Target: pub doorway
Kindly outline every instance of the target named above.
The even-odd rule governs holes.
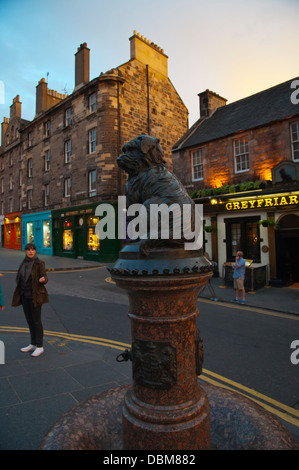
[[[288,214],[279,219],[279,227],[276,231],[276,245],[277,267],[277,279],[281,280],[283,285],[289,285],[293,283],[299,283],[299,216],[295,214]]]

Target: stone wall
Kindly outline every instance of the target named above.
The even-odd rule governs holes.
[[[205,187],[220,187],[229,184],[236,184],[243,181],[266,180],[272,179],[271,174],[271,168],[283,161],[292,161],[292,155],[290,137],[290,124],[298,120],[294,118],[280,121],[261,127],[249,130],[239,134],[230,136],[210,142],[201,145],[203,161],[203,180],[197,181],[192,181],[192,172],[191,151],[196,149],[184,149],[173,153],[173,161],[174,171],[178,176],[189,191],[198,190]],[[247,171],[238,173],[235,171],[234,156],[234,140],[244,136],[248,138],[249,165],[250,169]]]
[[[124,64],[105,73],[78,88],[70,96],[65,96],[54,106],[39,115],[22,130],[23,149],[23,211],[28,212],[26,194],[30,188],[33,193],[31,211],[54,209],[105,200],[116,200],[118,195],[123,194],[126,175],[120,172],[115,159],[121,154],[124,143],[145,132],[159,138],[170,169],[172,169],[171,148],[188,129],[188,111],[165,72],[165,66],[156,70],[157,53],[161,55],[164,61],[168,58],[157,46],[153,46],[135,34],[131,39],[139,42],[139,53]],[[92,170],[96,170],[97,187],[95,196],[91,198],[88,191],[88,173]],[[89,152],[89,133],[92,129],[96,129],[96,150],[93,154]],[[64,179],[71,177],[71,196],[66,198],[64,194]],[[71,161],[65,164],[65,143],[71,140]],[[141,46],[149,49],[148,64],[140,61]],[[89,109],[89,97],[96,92],[96,108],[92,113]],[[45,184],[50,186],[49,206],[45,207],[44,199]],[[71,108],[71,124],[66,127],[64,117],[67,108]],[[31,157],[33,162],[32,177],[27,176],[27,162]],[[50,168],[46,172],[44,160],[47,151],[50,151]],[[46,121],[50,121],[50,136],[45,136],[44,129]],[[27,134],[33,132],[32,146],[28,147]],[[151,53],[155,53],[155,60],[151,61]]]

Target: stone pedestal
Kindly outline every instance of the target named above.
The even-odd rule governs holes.
[[[133,387],[126,395],[123,410],[123,436],[125,449],[153,449],[160,450],[183,449],[210,449],[210,412],[206,393],[198,384],[196,370],[196,357],[200,360],[201,351],[198,347],[196,321],[198,313],[196,306],[199,288],[208,282],[212,274],[209,262],[197,252],[187,252],[183,250],[155,250],[146,259],[138,256],[137,246],[129,245],[120,254],[120,258],[111,271],[111,276],[119,287],[126,290],[130,304],[129,318],[131,319]]]
[[[124,354],[132,358],[133,384],[109,390],[86,400],[64,414],[48,433],[41,444],[40,449],[57,450],[186,450],[208,449],[227,450],[269,449],[298,450],[298,446],[287,429],[271,414],[252,401],[237,393],[203,383],[197,377],[202,362],[203,354],[196,327],[196,304],[198,291],[212,276],[210,263],[198,253],[172,250],[172,254],[158,250],[145,259],[139,256],[138,245],[129,245],[122,250],[119,259],[110,271],[118,286],[127,291],[129,297],[132,338],[132,350]]]

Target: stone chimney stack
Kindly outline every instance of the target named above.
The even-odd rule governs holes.
[[[89,82],[90,78],[90,50],[87,46],[87,43],[84,43],[79,46],[75,55],[75,90],[76,90],[85,84]]]
[[[147,65],[156,71],[167,77],[168,77],[168,57],[161,48],[146,38],[135,31],[134,30],[133,35],[130,39],[130,58],[138,60],[143,63]]]
[[[47,84],[45,78],[42,78],[36,87],[36,116],[46,111],[47,109],[47,88],[48,90]]]
[[[36,116],[38,116],[52,107],[68,96],[68,95],[59,93],[56,90],[48,89],[48,85],[43,77],[39,82],[36,88]]]
[[[5,143],[5,134],[8,127],[9,122],[9,118],[4,117],[3,120],[3,122],[1,124],[1,147],[3,147],[4,149]]]
[[[21,107],[22,103],[20,101],[20,96],[18,95],[13,99],[13,103],[10,107],[10,118],[12,118],[16,117],[21,118]]]
[[[200,112],[200,116],[201,118],[206,117],[208,117],[212,115],[216,109],[225,105],[226,105],[227,100],[214,92],[207,89],[207,90],[203,92],[198,94],[199,98]]]

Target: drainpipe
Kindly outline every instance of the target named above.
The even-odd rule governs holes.
[[[149,69],[148,65],[146,65],[147,83],[147,111],[148,129],[148,135],[150,135],[150,110],[149,105],[150,107],[149,89]]]
[[[118,138],[117,136],[118,141],[117,143],[118,155],[121,155],[121,131],[120,112],[120,84],[118,80],[117,83],[117,109],[118,129]],[[121,171],[119,167],[118,168],[118,195],[121,195],[122,190],[121,179]]]

